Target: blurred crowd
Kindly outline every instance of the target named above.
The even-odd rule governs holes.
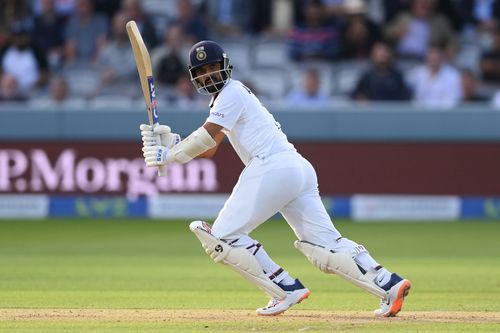
[[[405,101],[426,108],[449,108],[471,102],[486,103],[500,108],[500,22],[500,0],[176,0],[0,0],[0,103],[18,103],[35,108],[83,109],[88,108],[130,108],[133,103],[143,104],[135,63],[125,28],[126,21],[135,20],[150,51],[160,104],[177,108],[196,109],[207,105],[206,97],[199,96],[190,82],[187,70],[188,50],[193,43],[203,39],[213,39],[224,47],[234,66],[233,76],[243,81],[263,100],[303,108],[325,108],[340,103],[354,101],[358,103]]]

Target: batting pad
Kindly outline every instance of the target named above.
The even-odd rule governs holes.
[[[345,252],[332,252],[320,246],[308,242],[300,241],[295,241],[294,246],[306,256],[309,261],[323,272],[338,275],[366,291],[381,299],[385,299],[387,295],[386,291],[376,285],[374,281],[375,275],[369,273],[363,274],[349,253]]]
[[[230,267],[246,279],[257,286],[270,296],[282,300],[286,298],[286,292],[268,278],[264,273],[262,268],[254,256],[246,248],[233,247],[215,237],[211,234],[210,227],[207,223],[200,221],[193,221],[190,225],[190,230],[197,236],[206,252],[216,263],[221,263]]]

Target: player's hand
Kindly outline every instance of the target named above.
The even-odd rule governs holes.
[[[160,125],[152,126],[145,124],[141,124],[140,127],[143,144],[145,146],[161,145],[171,149],[173,146],[181,141],[180,134],[172,133],[170,127],[165,125]]]
[[[148,167],[162,166],[168,163],[169,152],[172,147],[180,141],[180,135],[171,132],[170,126],[160,125],[151,126],[146,124],[141,124],[140,127],[143,144],[143,148],[142,149],[145,162]]]
[[[142,150],[145,162],[148,167],[153,167],[162,166],[168,164],[170,155],[170,149],[164,146],[160,145],[153,145],[149,146],[143,146]]]
[[[165,125],[159,125],[159,124],[154,127],[153,131],[155,135],[159,135],[160,137],[161,145],[165,146],[170,149],[174,146],[181,141],[181,139],[180,135],[176,133],[172,133],[170,127]]]

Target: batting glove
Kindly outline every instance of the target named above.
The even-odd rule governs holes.
[[[175,145],[181,141],[180,135],[175,133],[171,133],[170,127],[165,125],[160,125],[152,126],[144,124],[141,124],[140,127],[143,144],[143,146],[148,146],[161,145],[170,149]]]
[[[145,162],[148,167],[154,167],[161,166],[165,165],[169,163],[170,149],[164,146],[160,145],[155,145],[151,146],[143,146],[142,150]]]

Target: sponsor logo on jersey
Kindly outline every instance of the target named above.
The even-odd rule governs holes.
[[[211,111],[213,112],[210,112],[211,115],[222,119],[223,117],[224,119],[224,114],[223,114],[219,112]]]

